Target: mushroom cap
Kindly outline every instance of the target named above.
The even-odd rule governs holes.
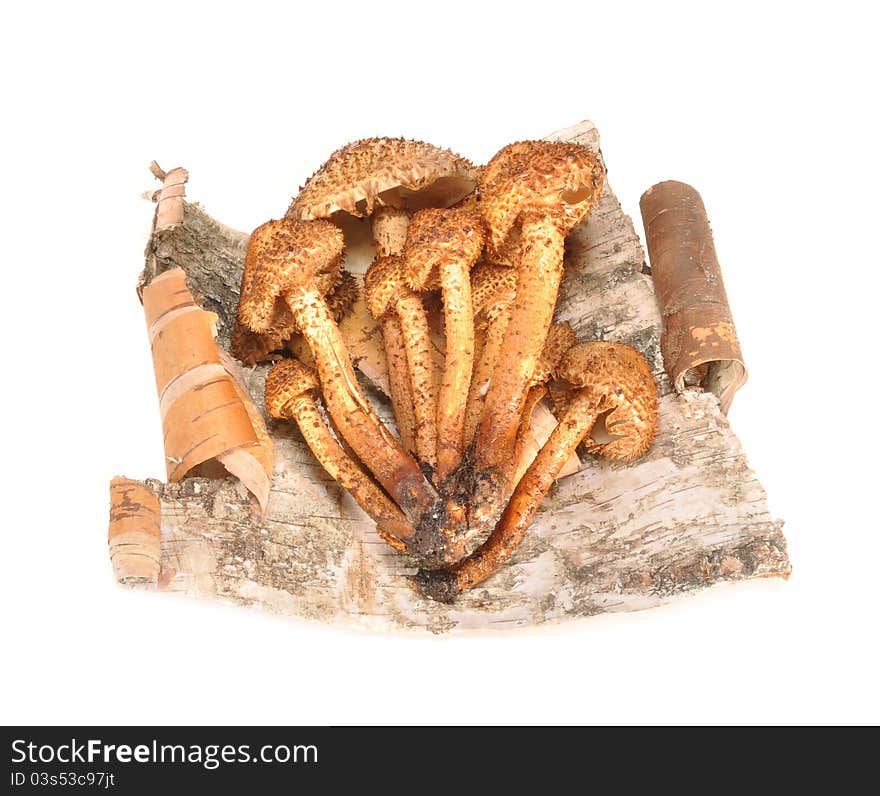
[[[483,224],[479,213],[472,209],[462,208],[439,209],[429,208],[416,212],[411,218],[407,232],[406,243],[403,252],[405,278],[409,286],[416,291],[434,290],[439,286],[439,268],[441,263],[449,260],[466,263],[469,269],[479,257],[485,240]]]
[[[496,154],[482,171],[480,183],[480,207],[487,226],[490,253],[501,262],[509,261],[510,253],[505,248],[505,243],[521,217],[530,214],[548,217],[566,233],[587,216],[600,197],[604,181],[605,169],[600,155],[585,146],[568,142],[524,141],[506,146]]]
[[[358,299],[359,293],[358,279],[351,272],[343,270],[338,281],[330,293],[326,294],[326,302],[333,317],[338,322],[347,315]]]
[[[295,321],[283,298],[285,293],[297,287],[313,287],[324,295],[333,288],[340,277],[344,245],[342,232],[334,225],[326,221],[299,222],[284,219],[270,221],[255,229],[249,241],[242,280],[239,307],[239,318],[244,325],[254,331],[264,333],[271,329],[296,331]]]
[[[486,263],[482,263],[473,268],[471,275],[471,287],[472,301],[475,325],[480,325],[492,322],[504,307],[510,305],[515,297],[517,279],[515,270],[505,266]]]
[[[230,332],[230,350],[237,359],[245,364],[253,364],[275,358],[272,354],[282,348],[291,335],[286,328],[260,333],[254,332],[242,324],[237,317]]]
[[[377,258],[367,271],[364,278],[364,299],[370,314],[378,321],[394,310],[396,301],[402,294],[407,294],[411,292],[404,279],[403,259],[398,256],[391,255]]]
[[[576,333],[568,322],[551,324],[541,353],[536,363],[532,379],[533,384],[541,384],[555,377],[557,369],[565,353],[577,343]]]
[[[600,413],[606,413],[605,427],[612,438],[611,442],[587,444],[591,452],[614,459],[629,460],[641,455],[650,445],[657,431],[658,410],[656,386],[648,363],[638,351],[627,345],[608,342],[588,342],[574,345],[564,355],[557,369],[558,377],[578,388],[590,390],[596,401],[597,409]]]
[[[266,379],[265,392],[265,405],[268,413],[272,418],[287,419],[293,417],[294,402],[303,395],[318,392],[320,388],[318,377],[313,369],[296,360],[287,359],[277,363],[269,372]]]
[[[351,143],[334,152],[324,165],[308,180],[288,210],[287,218],[308,219],[327,218],[340,211],[358,217],[370,216],[375,206],[392,206],[412,210],[432,206],[450,206],[472,192],[477,184],[477,170],[469,161],[452,152],[421,141],[411,141],[400,138],[370,138]]]

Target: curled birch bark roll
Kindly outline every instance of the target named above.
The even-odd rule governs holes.
[[[120,477],[112,479],[110,486],[111,503],[108,536],[109,553],[115,577],[119,583],[127,585],[155,585],[158,581],[160,566],[161,519],[159,498],[143,483]]]
[[[727,413],[735,393],[747,380],[747,372],[737,337],[705,208],[699,193],[692,186],[676,181],[665,181],[650,187],[640,199],[652,276],[663,318],[661,349],[666,369],[677,391],[698,386],[718,396],[722,412]]]
[[[273,446],[262,417],[253,405],[250,397],[237,381],[236,364],[217,347],[214,337],[216,316],[198,307],[186,285],[184,272],[177,267],[156,277],[142,292],[163,426],[168,481],[178,481],[187,476],[218,472],[212,463],[220,463],[224,471],[238,478],[256,498],[263,510],[267,507],[273,468]]]

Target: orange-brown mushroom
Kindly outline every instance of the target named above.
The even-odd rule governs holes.
[[[260,362],[277,360],[283,357],[282,349],[287,349],[301,358],[311,356],[306,342],[296,332],[296,325],[291,316],[287,316],[280,326],[262,334],[250,330],[237,317],[233,325],[230,336],[230,348],[234,356],[245,364],[254,364]],[[337,323],[348,313],[358,299],[358,283],[354,275],[346,271],[342,271],[338,281],[326,295],[325,300],[332,316]]]
[[[331,432],[320,411],[317,400],[320,389],[317,372],[296,360],[286,360],[275,365],[268,373],[265,388],[265,403],[268,414],[273,418],[295,420],[307,444],[328,474],[350,493],[355,500],[385,534],[404,547],[413,539],[414,528],[400,510],[361,467],[349,457]]]
[[[415,409],[405,343],[400,319],[395,313],[386,313],[379,321],[382,331],[389,384],[389,393],[399,435],[404,446],[415,456],[417,450],[415,431],[416,425]],[[409,213],[405,210],[386,205],[375,211],[372,217],[373,234],[378,258],[401,254],[404,248],[409,220]]]
[[[493,523],[506,499],[514,460],[512,455],[527,390],[551,322],[563,269],[564,239],[568,232],[588,215],[599,198],[604,180],[604,169],[600,157],[588,148],[574,143],[535,141],[513,144],[501,150],[485,168],[481,178],[481,211],[487,227],[489,255],[502,253],[512,236],[519,233],[516,297],[487,395],[478,435],[473,515],[479,523]]]
[[[389,394],[397,428],[402,444],[412,455],[417,456],[416,430],[416,418],[404,336],[400,319],[395,313],[388,313],[379,320],[384,343],[385,359],[389,385]]]
[[[476,171],[471,163],[455,153],[424,142],[393,138],[371,138],[354,142],[334,152],[321,168],[309,179],[289,208],[287,217],[298,219],[327,219],[341,212],[357,217],[371,216],[375,208],[390,207],[412,211],[425,207],[446,207],[454,204],[476,188]]]
[[[357,278],[351,273],[343,270],[338,281],[325,298],[329,309],[335,321],[339,323],[350,311],[359,297],[359,287]]]
[[[577,344],[576,332],[568,321],[551,323],[545,341],[529,383],[530,387],[544,384],[555,377],[560,364],[568,351]]]
[[[481,582],[508,560],[523,538],[542,500],[552,485],[561,467],[578,445],[591,431],[600,415],[605,415],[605,425],[614,439],[591,448],[597,455],[629,461],[645,452],[655,436],[658,416],[656,387],[648,364],[639,352],[626,345],[602,342],[576,344],[565,354],[557,374],[576,388],[569,407],[549,439],[517,486],[500,520],[487,541],[472,555],[446,570],[420,571],[416,580],[423,593],[436,600],[449,601],[462,591]]]
[[[463,436],[466,446],[471,446],[479,425],[487,393],[509,318],[509,310],[515,296],[516,279],[514,270],[505,266],[483,263],[474,268],[471,275],[471,287],[475,337],[474,367],[470,384],[465,413]]]
[[[244,364],[252,365],[261,362],[282,358],[280,351],[285,345],[292,333],[292,328],[286,328],[261,334],[253,331],[244,326],[237,317],[233,324],[230,335],[230,349],[233,355]]]
[[[348,315],[357,301],[360,291],[358,281],[354,274],[347,271],[342,271],[338,282],[325,297],[328,308],[334,320],[338,324]],[[314,367],[314,359],[307,343],[300,334],[294,333],[286,342],[284,347],[304,364]]]
[[[366,464],[411,522],[415,523],[437,501],[437,495],[417,464],[381,422],[360,389],[342,337],[324,298],[327,288],[337,280],[343,251],[342,232],[327,221],[301,222],[282,220],[265,223],[252,234],[247,251],[239,316],[242,322],[254,331],[263,332],[278,318],[278,304],[286,307],[313,353],[328,410],[340,432],[362,462]]]
[[[400,257],[386,256],[376,260],[365,275],[364,292],[367,307],[375,319],[383,323],[391,316],[396,316],[400,323],[400,331],[406,353],[415,426],[415,444],[419,460],[433,471],[437,465],[436,395],[430,337],[426,312],[420,296],[409,288],[404,278],[403,263]]]
[[[541,354],[536,364],[522,412],[515,448],[515,458],[518,463],[523,460],[523,447],[527,440],[527,434],[534,409],[548,392],[546,384],[555,377],[557,369],[563,357],[577,342],[575,331],[568,322],[551,323]]]
[[[403,253],[405,279],[411,289],[421,292],[440,288],[442,293],[445,337],[445,359],[437,406],[437,482],[441,484],[454,474],[462,459],[464,418],[473,363],[474,336],[473,313],[470,284],[470,271],[482,252],[484,237],[482,221],[476,211],[464,208],[431,209],[417,211],[410,221]]]
[[[393,235],[405,234],[406,219],[411,212],[424,207],[448,207],[473,192],[477,183],[477,170],[469,161],[450,151],[424,142],[393,138],[370,138],[351,143],[334,152],[306,183],[287,211],[287,217],[295,219],[331,219],[345,230],[349,269],[363,274],[375,254],[399,254],[403,243],[401,238],[398,246],[385,247],[382,237],[386,232]],[[364,235],[358,220],[373,215],[374,247]]]
[[[467,160],[452,152],[422,141],[410,141],[400,138],[370,138],[351,143],[337,150],[306,183],[287,211],[287,217],[297,219],[331,219],[345,226],[347,235],[351,222],[346,217],[362,218],[372,216],[373,235],[378,256],[400,255],[403,247],[410,213],[424,207],[449,207],[474,192],[477,184],[477,169]],[[398,323],[390,321],[385,332],[391,394],[401,436],[405,443],[416,421],[409,421],[416,401],[411,384],[424,374],[406,375],[407,361],[400,356],[401,330]],[[361,261],[364,254],[363,246],[357,246]]]

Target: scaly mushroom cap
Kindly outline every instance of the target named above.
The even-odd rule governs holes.
[[[404,293],[410,293],[410,288],[406,285],[403,275],[403,261],[401,257],[390,255],[377,259],[370,267],[364,277],[364,299],[370,313],[376,320],[380,320],[390,312],[394,311],[396,300]]]
[[[416,212],[412,217],[408,228],[406,242],[403,252],[405,276],[408,286],[417,291],[433,290],[439,287],[439,266],[444,261],[474,263],[480,254],[484,243],[484,231],[481,218],[475,210],[454,208],[446,209],[427,208]]]
[[[291,335],[287,329],[271,330],[266,333],[253,332],[242,324],[237,317],[230,332],[230,348],[233,355],[244,364],[253,364],[273,358],[272,354],[282,348]]]
[[[268,414],[272,417],[280,419],[288,419],[293,417],[293,410],[295,401],[302,396],[310,393],[314,395],[320,388],[317,373],[311,368],[296,360],[283,360],[275,365],[269,372],[266,379],[265,392],[265,404]]]
[[[567,321],[560,323],[554,323],[550,326],[546,340],[540,356],[537,361],[532,379],[534,385],[542,384],[555,377],[557,369],[563,357],[577,342],[576,332]]]
[[[352,143],[336,151],[307,182],[288,210],[287,218],[308,219],[327,218],[341,211],[357,217],[370,216],[375,206],[391,206],[412,210],[433,206],[449,207],[476,189],[477,171],[469,161],[450,151],[424,142],[390,138],[371,138]]]
[[[509,238],[521,216],[531,214],[552,218],[566,234],[588,215],[600,197],[604,181],[605,169],[600,156],[582,145],[564,142],[526,141],[509,145],[498,152],[483,170],[480,182],[480,206],[489,233],[488,242],[493,261],[505,263],[510,259]]]
[[[242,280],[238,317],[245,326],[256,332],[264,333],[270,330],[290,329],[291,334],[296,331],[294,320],[283,299],[285,293],[298,287],[312,286],[324,295],[333,288],[340,277],[344,244],[342,232],[334,225],[326,221],[299,222],[288,220],[274,220],[261,225],[252,233],[248,246]]]
[[[477,328],[493,321],[504,308],[514,301],[516,289],[516,274],[513,269],[495,264],[482,263],[474,268],[471,273],[471,282],[472,302],[475,324]]]
[[[589,445],[590,452],[614,459],[630,460],[645,452],[656,434],[658,417],[657,395],[656,386],[648,363],[638,351],[627,345],[607,342],[588,342],[575,345],[567,351],[557,369],[557,377],[580,389],[589,389],[595,397],[598,412],[606,412],[605,427],[613,439],[609,442]]]
[[[339,280],[330,293],[326,294],[326,302],[331,313],[337,323],[348,314],[358,299],[359,291],[358,281],[354,274],[343,270]]]

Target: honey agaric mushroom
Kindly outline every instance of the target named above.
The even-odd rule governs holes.
[[[265,403],[268,414],[273,418],[295,420],[307,444],[329,475],[348,491],[365,512],[376,522],[377,526],[390,540],[393,546],[399,549],[412,539],[414,530],[401,511],[358,464],[349,457],[331,432],[321,413],[317,401],[320,387],[316,371],[295,360],[286,360],[275,365],[267,375],[265,390]]]
[[[450,151],[425,142],[393,138],[370,138],[351,143],[336,151],[306,183],[287,211],[287,217],[297,219],[331,219],[342,222],[346,215],[358,218],[373,216],[373,234],[378,256],[400,254],[404,243],[409,215],[412,211],[426,207],[449,207],[474,192],[477,184],[477,169],[466,159]],[[397,418],[401,437],[406,438],[408,426],[407,407],[417,403],[411,384],[419,375],[404,380],[400,367],[390,372],[392,399],[401,413]],[[385,334],[387,355],[399,366],[403,363],[393,341],[400,342],[402,330],[397,333],[391,328],[398,325],[391,321]]]
[[[478,434],[476,473],[472,513],[478,523],[492,524],[509,493],[509,480],[514,464],[513,451],[526,394],[552,318],[563,269],[564,239],[568,232],[589,214],[601,194],[605,171],[600,158],[588,148],[574,143],[534,141],[509,145],[494,156],[483,172],[480,185],[480,207],[487,228],[489,256],[500,255],[513,234],[519,233],[516,296],[488,392]]]
[[[505,266],[483,263],[474,268],[471,275],[471,288],[475,336],[474,368],[470,384],[465,413],[463,436],[466,447],[473,442],[481,417],[489,384],[500,350],[509,317],[509,308],[515,297],[516,278],[514,270]]]
[[[361,461],[365,463],[411,522],[415,523],[436,503],[437,495],[417,464],[381,422],[360,389],[342,337],[323,296],[337,279],[343,251],[342,232],[327,221],[301,222],[282,220],[268,222],[255,230],[248,244],[239,313],[240,320],[253,331],[264,332],[277,316],[277,302],[286,304],[297,326],[313,353],[329,413],[344,438]],[[424,549],[431,548],[437,529],[428,524],[425,529]]]
[[[449,602],[463,590],[480,583],[508,560],[523,538],[543,498],[549,490],[562,466],[584,437],[589,435],[599,417],[604,414],[606,427],[613,436],[612,441],[591,447],[592,452],[614,459],[630,460],[645,452],[655,436],[658,416],[656,387],[648,364],[640,353],[626,345],[604,342],[575,344],[565,355],[558,369],[558,376],[576,388],[569,407],[549,439],[516,487],[504,513],[487,541],[474,554],[445,570],[421,571],[416,579],[423,593],[438,601]]]
[[[402,258],[387,255],[376,260],[365,275],[364,292],[366,304],[373,317],[384,325],[388,318],[395,316],[399,319],[409,374],[415,426],[415,442],[418,459],[433,471],[437,464],[436,396],[430,338],[427,317],[421,298],[405,283]],[[395,332],[393,325],[388,331]]]
[[[291,333],[291,329],[282,329],[261,334],[252,331],[242,324],[237,317],[233,324],[230,334],[230,349],[233,355],[242,363],[250,365],[269,360],[281,358],[279,351],[286,343]]]
[[[334,319],[337,323],[349,312],[358,299],[359,293],[358,279],[351,273],[343,270],[339,279],[332,289],[325,297],[328,307]]]
[[[568,321],[556,323],[551,323],[545,341],[529,383],[532,387],[543,384],[554,378],[559,366],[567,352],[577,344],[576,333]]]
[[[515,448],[515,457],[517,462],[522,461],[522,448],[525,443],[530,421],[535,408],[548,392],[546,384],[556,376],[557,369],[563,357],[577,342],[576,333],[568,322],[551,323],[541,354],[536,364],[522,412]]]
[[[476,170],[470,162],[455,153],[424,142],[393,138],[370,138],[351,143],[333,153],[325,163],[307,182],[289,208],[287,217],[303,220],[329,218],[341,212],[357,217],[371,216],[375,208],[390,207],[411,211],[427,207],[450,206],[472,192],[476,186]]]
[[[443,483],[455,472],[462,459],[464,417],[473,363],[474,338],[473,313],[470,284],[470,271],[481,254],[484,238],[482,221],[476,212],[465,208],[431,209],[416,211],[410,222],[403,254],[405,279],[411,289],[422,292],[440,288],[442,293],[445,337],[445,361],[437,405],[437,483]]]
[[[357,301],[360,291],[358,281],[354,274],[347,271],[342,271],[339,281],[325,297],[328,308],[334,320],[338,324],[348,315]],[[286,340],[286,349],[302,362],[310,367],[314,367],[314,359],[308,346],[302,335],[295,333]]]
[[[379,321],[382,331],[389,384],[389,394],[400,439],[406,449],[415,455],[417,450],[415,431],[416,424],[414,401],[401,320],[395,313],[387,313]],[[392,207],[382,207],[374,212],[372,219],[377,256],[401,255],[405,243],[409,219],[408,211]]]
[[[379,321],[382,332],[389,385],[389,394],[399,436],[404,447],[413,455],[417,455],[415,411],[402,327],[400,319],[395,313],[388,313]]]
[[[233,354],[243,363],[250,364],[267,361],[275,361],[283,357],[282,349],[287,349],[307,364],[311,365],[314,361],[307,345],[300,335],[296,333],[296,325],[288,311],[288,317],[277,327],[263,334],[251,331],[236,317],[230,336],[230,347]],[[325,297],[328,308],[337,324],[347,314],[357,300],[358,294],[358,284],[353,274],[343,271],[337,283]]]

